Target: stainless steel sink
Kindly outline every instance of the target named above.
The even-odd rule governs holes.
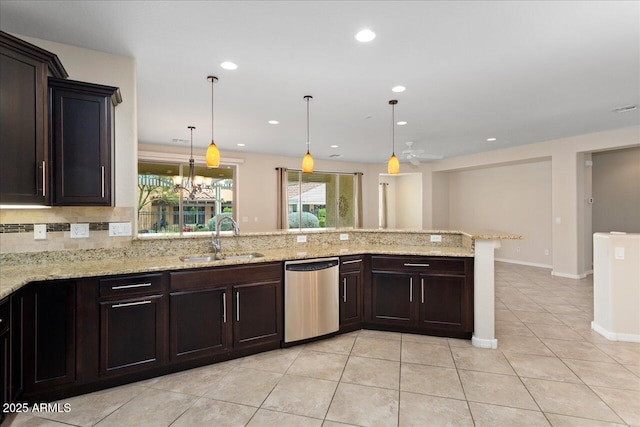
[[[208,255],[193,255],[183,256],[179,259],[184,262],[209,262],[225,260],[237,260],[250,259],[264,257],[264,255],[260,253],[254,252],[255,253],[222,255],[222,257],[218,258],[214,254]]]
[[[255,253],[241,254],[227,255],[223,256],[223,259],[232,260],[250,259],[264,257],[264,255],[260,253],[254,252]]]

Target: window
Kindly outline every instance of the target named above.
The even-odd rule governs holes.
[[[280,168],[279,173],[281,197],[280,198],[279,214],[280,229],[355,228],[361,226],[361,173],[350,173],[316,172],[308,174],[300,171]]]
[[[184,233],[211,232],[215,230],[215,224],[212,218],[219,214],[234,216],[234,196],[235,192],[234,183],[235,167],[230,166],[217,168],[195,167],[196,177],[201,177],[202,185],[206,192],[196,194],[194,199],[188,198],[186,193],[174,191],[174,176],[183,176],[183,182],[187,182],[188,170],[188,164],[177,164],[141,162],[138,166],[138,234],[167,233],[180,235]]]

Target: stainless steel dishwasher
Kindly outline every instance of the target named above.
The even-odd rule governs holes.
[[[284,304],[285,322],[284,342],[288,343],[323,335],[338,331],[339,327],[339,258],[323,258],[317,259],[285,262],[285,300]]]

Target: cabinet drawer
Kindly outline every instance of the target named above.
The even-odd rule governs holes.
[[[282,263],[274,263],[276,264],[248,265],[241,265],[230,267],[215,267],[203,269],[178,271],[169,273],[170,281],[170,291],[179,291],[205,289],[210,289],[223,286],[257,282],[278,281],[282,280]]]
[[[450,258],[428,257],[384,257],[374,256],[372,259],[372,270],[382,270],[411,271],[428,271],[465,272],[465,258]]]
[[[348,271],[361,270],[363,266],[364,261],[362,256],[350,256],[348,257],[340,257],[340,271],[343,272]]]
[[[0,304],[0,333],[1,333],[8,329],[10,322],[10,302],[9,298],[5,298]]]
[[[133,275],[104,279],[100,279],[99,283],[100,293],[100,298],[128,296],[141,295],[148,295],[161,293],[162,273],[157,274]]]

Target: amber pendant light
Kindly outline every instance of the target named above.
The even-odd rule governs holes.
[[[388,161],[387,168],[388,174],[394,175],[399,173],[400,166],[399,161],[395,154],[395,105],[399,102],[396,100],[390,100],[389,103],[392,107],[392,154]]]
[[[208,76],[207,79],[211,81],[211,102],[212,131],[211,129],[212,134],[211,143],[207,149],[205,157],[206,159],[206,164],[208,168],[214,168],[219,167],[220,163],[220,154],[219,150],[214,141],[214,83],[219,79],[214,76]]]
[[[302,161],[302,172],[307,173],[312,173],[314,168],[314,161],[309,151],[310,140],[309,139],[309,125],[310,121],[309,112],[309,102],[313,97],[307,94],[304,98],[307,104],[307,142],[306,140],[307,151]]]

